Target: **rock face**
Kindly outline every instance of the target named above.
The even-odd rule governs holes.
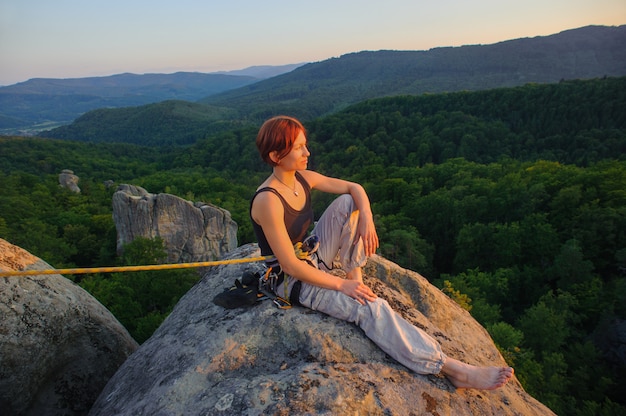
[[[4,415],[85,415],[108,380],[138,345],[108,310],[84,290],[63,276],[57,275],[41,275],[17,277],[0,277],[0,380],[0,412]],[[51,269],[51,266],[18,247],[0,239],[0,269],[6,271]]]
[[[425,415],[553,415],[551,411],[526,393],[515,378],[504,388],[493,391],[457,390],[444,377],[418,375],[392,360],[368,339],[358,327],[301,307],[284,310],[277,309],[270,300],[247,308],[226,310],[212,303],[212,298],[233,283],[245,270],[256,271],[261,267],[258,263],[219,266],[208,270],[202,280],[183,297],[161,327],[122,366],[108,384],[92,408],[89,416],[133,415]],[[503,359],[484,329],[466,312],[421,276],[375,256],[367,263],[365,280],[401,314],[439,340],[448,355],[472,364],[505,364]],[[245,245],[228,255],[233,258],[258,256],[257,245]]]
[[[64,169],[59,176],[59,182],[60,186],[68,189],[73,192],[78,193],[82,192],[78,185],[79,177],[75,175],[72,170]]]
[[[113,197],[113,217],[117,231],[117,248],[119,252],[124,245],[132,241],[137,237],[152,238],[159,237],[163,239],[168,253],[168,263],[213,261],[237,247],[237,224],[232,220],[229,211],[209,204],[192,203],[170,194],[152,194],[140,187],[126,184],[119,186]]]

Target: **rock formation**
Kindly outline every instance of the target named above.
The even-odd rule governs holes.
[[[484,391],[456,389],[444,377],[418,375],[392,360],[368,339],[358,327],[301,307],[285,310],[277,309],[270,300],[250,307],[226,310],[212,303],[212,298],[233,283],[245,270],[256,271],[262,266],[258,263],[217,266],[207,270],[202,280],[183,297],[159,329],[122,366],[108,384],[92,408],[89,416],[128,415],[319,415],[553,415],[551,411],[526,393],[516,378],[500,390]],[[365,281],[407,319],[422,328],[440,342],[448,355],[472,364],[504,365],[504,361],[486,331],[470,315],[417,273],[405,270],[375,255],[365,269]],[[258,256],[258,246],[251,244],[240,247],[228,255],[233,258]]]
[[[59,182],[60,186],[68,189],[73,192],[78,193],[82,192],[78,185],[79,177],[75,175],[73,171],[68,169],[64,169],[59,176]]]
[[[19,277],[0,277],[0,380],[0,415],[85,415],[108,380],[138,345],[110,312],[83,289],[61,275],[36,275]],[[0,269],[4,271],[52,269],[51,266],[20,248],[0,239]]]
[[[237,224],[232,220],[229,211],[209,204],[190,202],[170,194],[151,194],[141,187],[130,185],[120,185],[113,196],[113,216],[117,231],[117,247],[120,252],[124,245],[132,241],[137,237],[152,238],[159,237],[164,240],[168,255],[168,262],[191,262],[212,261],[237,247]]]

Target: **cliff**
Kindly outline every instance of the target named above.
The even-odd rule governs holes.
[[[14,415],[85,415],[109,379],[138,345],[112,314],[92,296],[71,281],[60,275],[36,275],[30,276],[0,277],[0,380],[0,413],[7,416]],[[7,271],[52,269],[51,265],[0,238],[0,270]]]
[[[208,269],[200,282],[185,295],[162,325],[121,367],[105,388],[90,412],[90,416],[151,414],[168,415],[285,415],[342,414],[373,415],[551,415],[551,411],[526,393],[515,378],[501,390],[489,391],[455,389],[444,377],[417,375],[393,360],[367,339],[358,327],[300,307],[284,310],[277,309],[269,300],[250,307],[226,310],[210,301],[246,271],[256,271],[261,266],[257,263],[218,266]],[[407,319],[438,340],[448,355],[470,364],[505,365],[504,360],[485,330],[467,313],[420,275],[402,268],[375,255],[365,269],[365,281]],[[257,245],[245,245],[229,254],[229,258],[253,257],[258,255]]]
[[[117,248],[120,252],[124,245],[138,237],[151,238],[159,237],[163,239],[168,255],[168,262],[173,263],[212,261],[237,247],[237,225],[228,211],[213,205],[199,202],[193,203],[168,193],[153,194],[138,186],[124,184],[119,186],[112,199],[113,217],[117,231]]]

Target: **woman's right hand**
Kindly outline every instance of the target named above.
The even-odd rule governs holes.
[[[356,280],[352,280],[344,279],[342,283],[340,291],[350,297],[354,299],[361,304],[364,305],[368,302],[376,300],[377,296],[368,286],[361,282]]]

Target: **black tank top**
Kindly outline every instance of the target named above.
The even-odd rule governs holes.
[[[304,207],[300,210],[295,210],[289,205],[278,191],[270,187],[266,187],[258,190],[253,197],[250,204],[250,214],[251,214],[252,203],[257,195],[262,192],[271,192],[277,195],[281,201],[284,209],[284,220],[286,228],[292,244],[303,241],[310,226],[313,222],[314,218],[313,210],[311,206],[310,191],[310,187],[304,178],[300,173],[296,172],[295,178],[300,182],[303,187],[306,200]],[[272,255],[273,253],[261,226],[254,221],[250,215],[254,231],[261,251],[262,256]]]

